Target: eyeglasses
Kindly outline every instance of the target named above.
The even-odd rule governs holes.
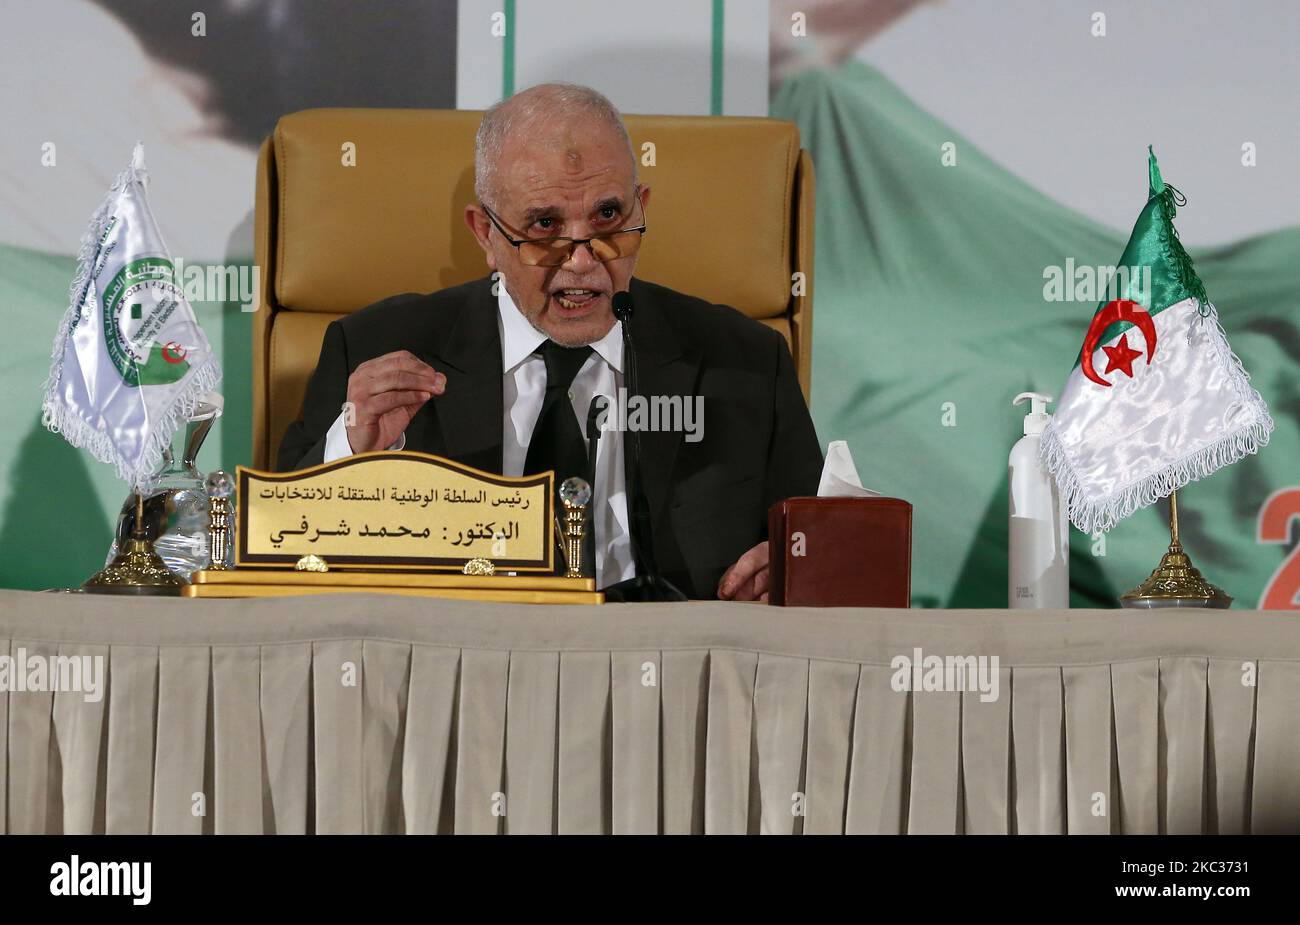
[[[647,229],[643,221],[641,225],[580,239],[559,236],[534,239],[522,239],[513,237],[489,208],[480,203],[491,222],[508,242],[517,249],[521,263],[527,266],[546,267],[556,267],[568,262],[578,245],[587,245],[594,258],[602,263],[634,255],[638,252],[642,237]]]

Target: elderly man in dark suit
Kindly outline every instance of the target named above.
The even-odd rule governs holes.
[[[607,99],[586,87],[548,83],[519,93],[486,112],[476,140],[475,203],[465,206],[465,222],[484,251],[491,277],[431,294],[397,295],[330,324],[299,420],[288,429],[279,452],[280,469],[298,468],[380,448],[420,450],[508,476],[554,469],[558,477],[592,475],[596,578],[601,586],[627,585],[648,567],[691,597],[765,601],[769,578],[765,510],[777,499],[815,493],[823,457],[783,337],[735,311],[633,277],[651,190],[637,181],[635,159],[622,117]],[[602,414],[595,471],[590,471],[583,431],[593,399],[599,395],[612,404],[613,413]],[[614,315],[615,296],[634,305],[635,356],[625,357],[622,324]],[[638,371],[638,391],[660,414],[629,414],[625,378],[631,360]],[[632,459],[630,429],[639,431],[640,465]]]

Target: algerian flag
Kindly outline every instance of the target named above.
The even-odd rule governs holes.
[[[221,377],[220,367],[176,279],[173,264],[147,201],[142,145],[136,144],[130,166],[117,176],[81,241],[78,270],[70,289],[70,303],[54,340],[52,371],[45,385],[43,423],[74,446],[87,448],[97,460],[115,465],[118,476],[137,488],[156,470],[174,434]]]
[[[1076,365],[1063,388],[1054,418],[1042,435],[1041,454],[1067,501],[1071,521],[1086,534],[1106,530],[1135,511],[1252,453],[1267,443],[1274,424],[1265,404],[1229,346],[1217,314],[1172,224],[1176,207],[1187,202],[1177,190],[1163,182],[1153,153],[1149,152],[1150,193],[1122,256],[1117,275],[1123,284],[1095,312]]]

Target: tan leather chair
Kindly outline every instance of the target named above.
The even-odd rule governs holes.
[[[328,322],[393,294],[433,291],[488,275],[483,256],[463,221],[463,206],[473,201],[473,153],[480,112],[444,110],[319,109],[285,115],[261,148],[257,173],[255,248],[262,281],[253,342],[253,466],[269,469],[287,426],[297,418]],[[810,391],[814,191],[813,166],[793,124],[765,118],[629,116],[625,119],[639,157],[639,179],[653,188],[636,276],[718,303],[727,304],[783,332],[792,348],[805,397]],[[355,150],[355,166],[345,166],[346,151]],[[802,272],[802,289],[791,279]]]

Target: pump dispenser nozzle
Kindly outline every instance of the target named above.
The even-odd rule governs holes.
[[[1051,419],[1051,415],[1046,413],[1046,405],[1054,400],[1052,396],[1034,392],[1022,392],[1013,399],[1013,406],[1017,406],[1029,400],[1032,409],[1025,417],[1022,432],[1026,435],[1038,435],[1042,433]]]

